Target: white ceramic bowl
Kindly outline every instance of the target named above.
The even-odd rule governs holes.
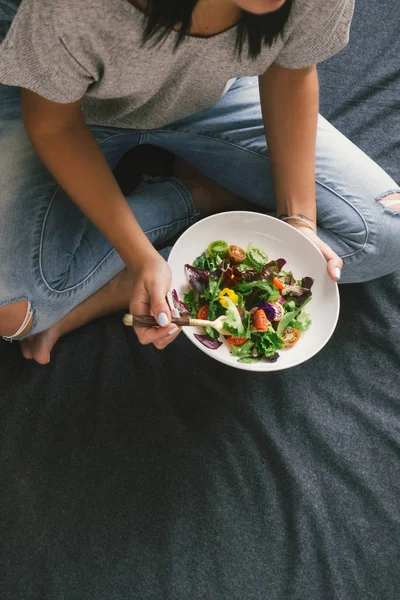
[[[194,337],[194,333],[203,333],[202,328],[184,327],[183,331],[194,345],[212,358],[230,366],[244,370],[260,372],[286,369],[300,364],[308,360],[321,350],[332,336],[338,320],[340,303],[337,283],[329,278],[326,268],[326,262],[319,250],[301,233],[289,225],[277,219],[258,213],[242,211],[234,211],[214,215],[199,221],[183,233],[174,246],[168,259],[172,272],[172,289],[176,289],[182,301],[184,293],[190,289],[184,267],[186,263],[192,264],[195,258],[205,251],[211,241],[223,239],[229,244],[233,244],[246,248],[250,243],[266,252],[270,260],[283,258],[288,261],[283,269],[292,271],[296,279],[308,276],[313,278],[312,299],[306,309],[312,320],[310,328],[301,334],[301,339],[293,348],[280,351],[280,358],[274,363],[263,361],[253,364],[240,363],[230,352],[230,345],[225,341],[219,349],[213,350],[207,348]]]

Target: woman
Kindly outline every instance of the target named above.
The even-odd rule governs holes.
[[[326,259],[329,276],[343,282],[365,281],[395,271],[400,253],[399,219],[400,195],[396,183],[371,160],[318,115],[318,85],[316,64],[340,50],[347,42],[354,0],[117,0],[39,0],[0,0],[0,31],[5,38],[0,48],[0,259],[0,336],[21,341],[24,356],[46,364],[57,337],[99,316],[127,308],[133,313],[157,315],[161,328],[136,331],[140,342],[163,348],[180,332],[170,322],[171,313],[165,299],[171,280],[169,266],[156,251],[202,215],[251,202],[264,211],[273,212],[304,233],[319,247]],[[134,146],[139,161],[142,143],[161,148],[177,156],[172,177],[146,179],[125,199],[112,173],[120,158]]]

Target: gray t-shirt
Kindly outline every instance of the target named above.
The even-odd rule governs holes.
[[[158,128],[210,106],[218,101],[229,87],[230,81],[239,76],[253,76],[263,74],[273,62],[288,68],[302,68],[318,63],[337,52],[347,44],[355,0],[295,0],[292,12],[283,36],[271,48],[265,47],[258,59],[249,58],[246,49],[240,59],[234,52],[237,31],[236,27],[209,38],[187,36],[177,51],[173,51],[176,34],[174,30],[162,45],[141,44],[144,15],[126,0],[23,0],[7,35],[0,47],[0,83],[29,89],[50,100],[60,103],[70,103],[83,97],[82,108],[86,122],[92,124],[111,125],[115,127],[149,129]]]

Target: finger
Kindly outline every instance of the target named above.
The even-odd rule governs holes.
[[[168,305],[166,297],[168,292],[168,288],[164,289],[160,286],[155,283],[149,286],[148,290],[150,301],[150,307],[151,311],[156,318],[158,323],[162,327],[166,327],[170,324],[171,318],[171,311]]]
[[[134,328],[140,343],[144,345],[153,344],[158,348],[161,349],[163,348],[176,338],[180,331],[175,324],[171,324],[167,327],[138,328]]]
[[[299,228],[313,243],[321,252],[327,262],[327,270],[330,277],[335,281],[341,280],[340,279],[343,265],[343,261],[332,249],[329,245],[324,242],[314,233],[308,228]]]
[[[162,350],[164,349],[177,338],[181,331],[181,328],[179,328],[175,326],[174,326],[168,331],[168,335],[163,338],[158,342],[153,345],[155,345],[157,349]]]
[[[335,281],[340,280],[343,264],[343,260],[330,248],[330,246],[320,240],[320,249],[324,257],[327,261],[327,270],[330,277]]]

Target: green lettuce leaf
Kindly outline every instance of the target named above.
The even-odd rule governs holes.
[[[311,325],[311,321],[312,322],[308,313],[302,311],[291,323],[291,326],[298,329],[301,331],[307,330],[306,329]]]
[[[261,356],[255,357],[247,356],[245,357],[239,358],[237,362],[241,363],[252,364],[260,362],[262,358]]]
[[[213,328],[208,326],[207,326],[204,328],[206,333],[213,339],[215,340],[219,339],[220,335],[220,333]]]
[[[235,304],[227,297],[224,297],[228,305],[227,310],[225,315],[224,328],[230,333],[236,336],[242,336],[245,332],[241,317]]]
[[[232,345],[231,348],[232,355],[238,357],[247,357],[251,355],[254,344],[250,339],[243,344],[239,346],[236,346]]]
[[[273,287],[267,282],[259,280],[260,281],[245,282],[241,283],[234,288],[235,291],[239,291],[245,295],[251,292],[255,288],[260,289],[266,292],[270,295],[272,295],[274,291]]]
[[[262,333],[256,333],[256,339],[255,343],[258,353],[267,356],[273,356],[277,350],[283,349],[284,345],[283,341],[276,331],[271,328],[267,331]]]
[[[198,307],[197,303],[193,289],[190,289],[189,291],[184,294],[184,303],[187,307],[192,318],[196,318],[197,317]]]

